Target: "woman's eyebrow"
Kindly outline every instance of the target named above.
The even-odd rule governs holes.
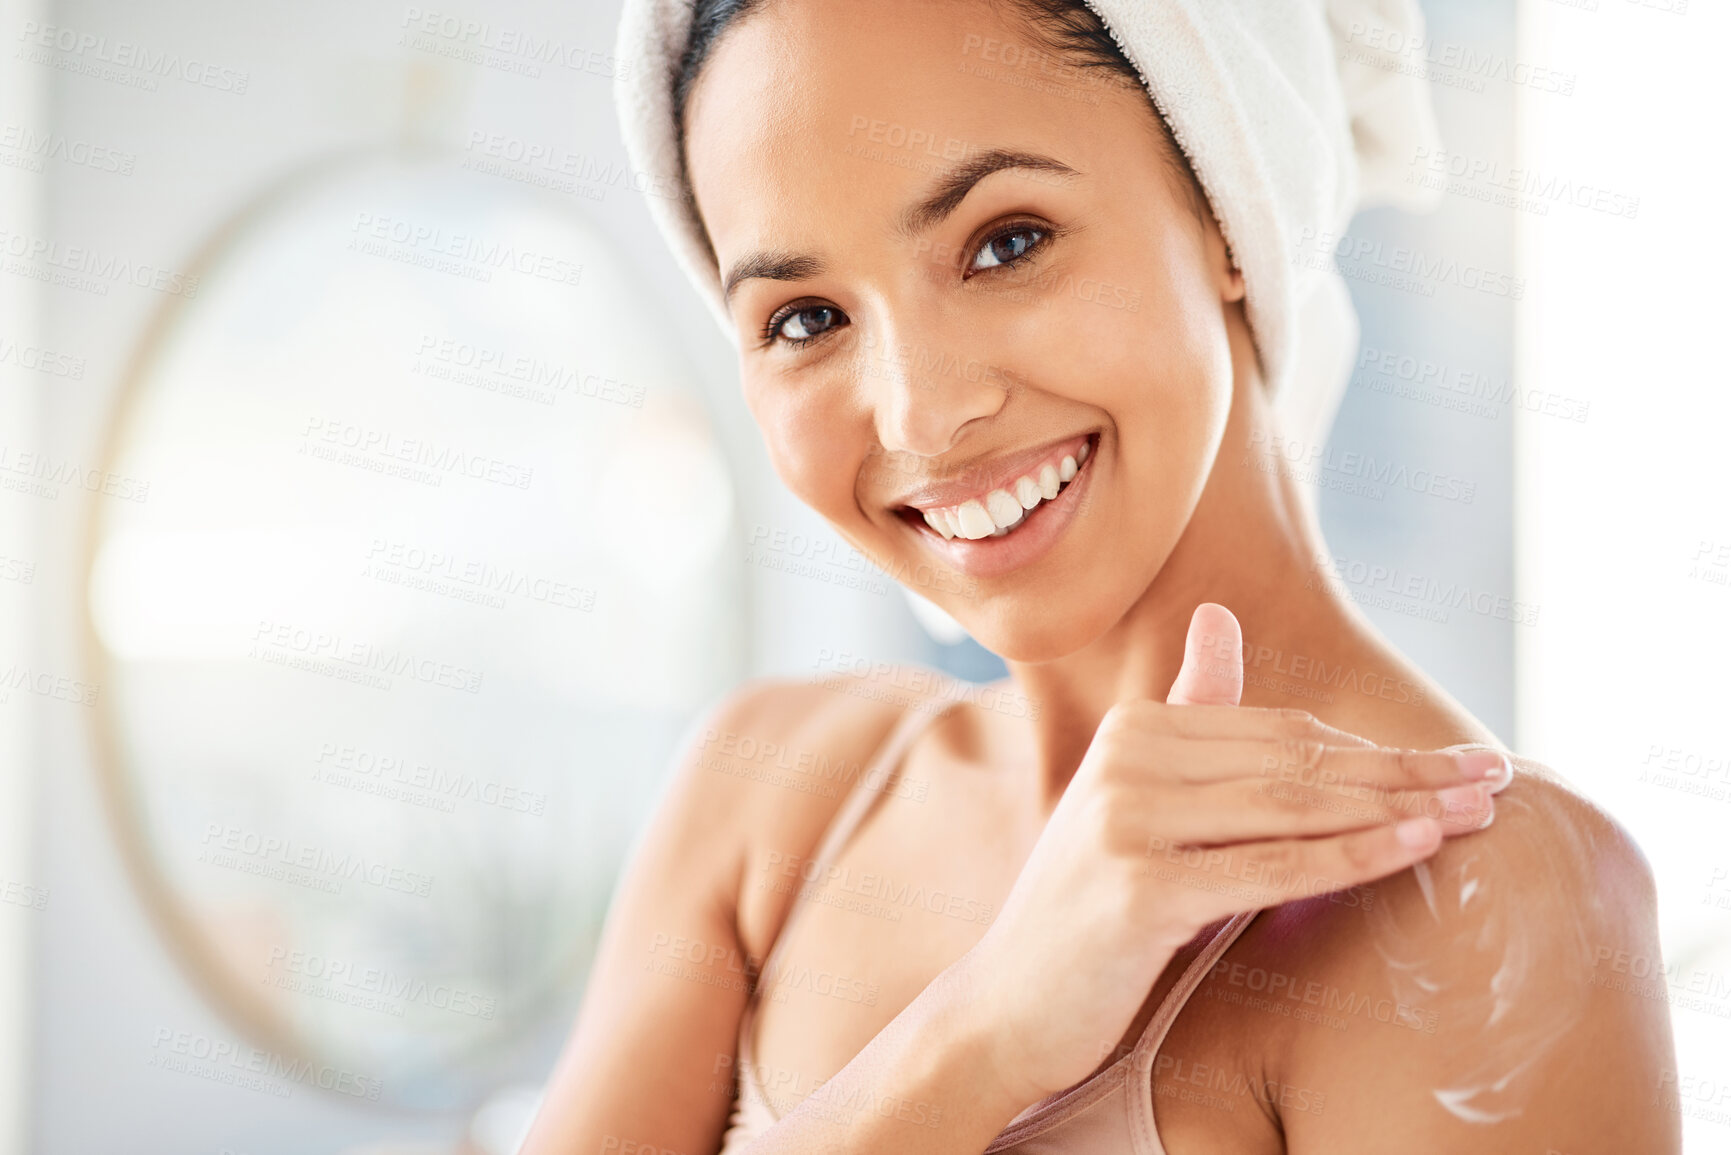
[[[814,256],[789,254],[775,251],[761,251],[749,255],[734,265],[727,276],[724,285],[724,299],[730,301],[734,289],[743,281],[755,278],[789,281],[807,279],[821,274],[827,267],[822,259]]]
[[[940,177],[926,195],[903,212],[897,227],[898,235],[911,239],[939,224],[955,210],[973,187],[987,176],[1002,170],[1020,168],[1074,176],[1078,171],[1049,156],[1018,150],[990,149],[969,157]],[[734,289],[745,280],[756,278],[787,281],[807,279],[821,274],[828,267],[820,257],[773,251],[760,251],[744,257],[731,268],[724,281],[724,299],[730,300]]]
[[[1080,174],[1068,165],[1042,154],[1006,149],[991,149],[973,155],[940,177],[929,194],[904,212],[898,226],[899,234],[910,240],[940,223],[956,209],[974,185],[995,172],[1016,167],[1075,176]]]

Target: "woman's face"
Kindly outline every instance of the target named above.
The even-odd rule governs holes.
[[[1150,586],[1190,519],[1219,448],[1233,387],[1226,307],[1242,294],[1216,227],[1191,210],[1144,94],[1095,69],[1084,73],[1037,48],[1031,29],[984,0],[876,0],[869,5],[777,0],[721,37],[687,105],[687,157],[694,191],[718,260],[740,344],[742,385],[779,477],[842,536],[907,586],[946,609],[988,648],[1013,661],[1047,661],[1078,649],[1110,629]]]

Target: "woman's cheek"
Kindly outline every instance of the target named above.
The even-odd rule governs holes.
[[[852,506],[851,492],[865,448],[850,431],[854,426],[819,401],[824,390],[808,390],[804,402],[794,393],[773,394],[765,390],[747,401],[763,433],[771,462],[779,478],[797,498],[827,517],[845,516],[844,509]]]

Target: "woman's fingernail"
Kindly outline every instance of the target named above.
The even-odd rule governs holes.
[[[1507,766],[1506,758],[1497,751],[1481,750],[1455,755],[1463,777],[1469,781],[1476,781],[1495,777],[1503,772]]]
[[[1459,820],[1488,808],[1490,795],[1486,784],[1481,782],[1470,785],[1454,787],[1437,792],[1436,796],[1443,804],[1442,818]]]

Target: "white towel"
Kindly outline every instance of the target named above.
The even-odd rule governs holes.
[[[1199,179],[1246,281],[1246,315],[1285,436],[1319,446],[1326,438],[1357,351],[1358,324],[1342,279],[1318,253],[1343,232],[1354,211],[1375,203],[1427,208],[1441,195],[1406,179],[1420,150],[1438,147],[1427,84],[1403,48],[1422,41],[1423,25],[1415,0],[1088,0],[1140,75]],[[691,16],[689,0],[625,0],[617,41],[616,99],[629,160],[650,189],[650,212],[731,342],[738,343],[718,282],[684,198],[668,194],[679,181],[669,84],[686,42]]]

